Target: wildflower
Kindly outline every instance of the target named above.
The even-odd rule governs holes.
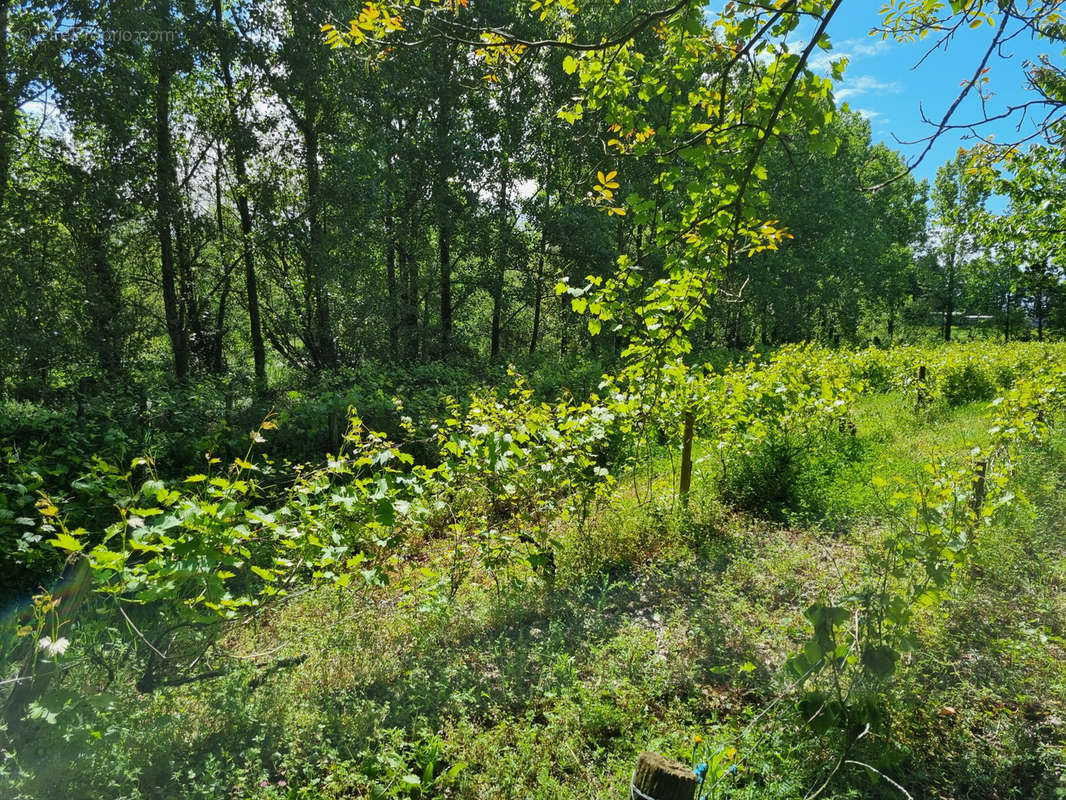
[[[695,766],[693,771],[696,776],[700,781],[701,783],[705,780],[708,769],[708,763],[702,762]]]
[[[39,640],[37,645],[40,650],[50,657],[54,657],[65,653],[69,645],[69,640],[65,637],[60,637],[54,641],[48,636],[44,636]]]

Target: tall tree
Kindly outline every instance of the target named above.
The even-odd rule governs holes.
[[[154,118],[155,149],[156,224],[160,253],[160,264],[165,320],[173,357],[175,375],[181,381],[189,376],[189,343],[187,335],[187,326],[190,316],[195,315],[195,309],[188,308],[187,302],[192,295],[192,290],[184,280],[180,302],[178,287],[179,273],[186,278],[184,240],[181,234],[182,221],[180,213],[171,125],[172,83],[178,69],[177,56],[167,37],[159,37],[155,55]],[[172,23],[170,0],[157,0],[155,10],[160,31],[170,31]]]
[[[1066,175],[1066,159],[1060,146],[1034,145],[1024,150],[1011,150],[1003,160],[989,145],[975,148],[970,169],[984,188],[1009,198],[1007,208],[1000,214],[986,214],[979,220],[983,242],[990,250],[999,267],[988,274],[989,279],[993,279],[1006,308],[1005,319],[1005,336],[1009,338],[1013,305],[1025,305],[1036,326],[1038,338],[1044,339],[1048,322],[1056,316],[1055,307],[1062,299],[1061,287],[1066,267],[1066,214],[1063,209],[1066,193],[1063,189],[1063,180]]]
[[[927,260],[926,280],[943,314],[942,334],[945,341],[951,341],[959,300],[962,296],[968,277],[968,266],[980,252],[977,224],[988,194],[979,182],[967,177],[967,156],[961,153],[952,160],[941,166],[937,173],[932,190],[932,229],[929,247],[931,258]]]
[[[266,388],[266,355],[260,315],[258,279],[256,270],[252,218],[249,200],[249,177],[247,165],[250,135],[242,121],[233,69],[234,36],[223,16],[222,0],[213,0],[213,13],[216,30],[219,72],[225,90],[227,144],[236,182],[234,189],[240,221],[240,235],[241,253],[244,265],[245,286],[250,338],[255,376],[260,386]]]

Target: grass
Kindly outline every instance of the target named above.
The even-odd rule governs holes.
[[[715,790],[715,798],[801,798],[831,777],[822,798],[902,798],[873,768],[903,785],[914,798],[1066,798],[1066,556],[1061,543],[1066,524],[1066,436],[1027,453],[1015,479],[1027,501],[981,541],[978,560],[946,601],[924,613],[921,644],[892,683],[888,733],[865,737],[837,772],[833,738],[814,736],[796,710],[779,668],[809,628],[802,610],[856,582],[863,560],[862,543],[878,532],[878,497],[869,480],[880,471],[916,471],[933,451],[960,458],[986,433],[983,404],[916,412],[895,395],[867,398],[854,409],[855,442],[803,489],[818,499],[773,520],[723,506],[708,458],[685,512],[674,504],[640,504],[623,488],[587,529],[561,531],[556,573],[547,580],[517,570],[514,584],[474,570],[450,603],[418,588],[447,567],[447,542],[422,542],[396,568],[404,577],[388,589],[311,592],[229,636],[223,648],[240,666],[226,676],[140,696],[131,687],[107,686],[111,705],[61,742],[46,737],[18,756],[35,777],[6,796],[82,797],[345,798],[377,797],[534,798],[566,800],[625,797],[635,756],[647,748],[690,763],[695,751],[725,753],[739,769]]]

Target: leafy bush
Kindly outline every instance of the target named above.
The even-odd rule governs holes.
[[[834,494],[837,477],[848,470],[861,455],[862,444],[846,431],[831,430],[801,439],[794,435],[775,434],[757,443],[748,451],[736,454],[730,458],[719,484],[719,490],[723,500],[732,506],[758,516],[781,521],[800,520],[813,523],[821,520],[832,511],[836,500]]]
[[[996,382],[988,369],[975,363],[966,363],[960,366],[946,366],[940,378],[940,393],[949,407],[955,407],[973,402],[988,402],[996,395]]]
[[[739,509],[758,514],[764,514],[772,518],[781,518],[785,510],[795,507],[795,501],[799,488],[798,483],[799,467],[796,462],[800,455],[799,449],[788,437],[773,435],[755,444],[749,450],[736,454],[729,458],[719,484],[723,500]]]

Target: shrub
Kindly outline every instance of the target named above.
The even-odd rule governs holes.
[[[944,400],[951,408],[973,402],[988,402],[996,395],[996,383],[987,369],[972,362],[961,366],[955,365],[945,366],[941,378],[941,393]]]
[[[720,490],[723,500],[738,508],[752,513],[763,514],[771,518],[779,518],[784,510],[792,506],[797,486],[797,449],[788,436],[771,436],[729,459],[720,483]]]
[[[729,460],[719,488],[723,500],[734,507],[765,518],[783,521],[797,519],[810,522],[821,521],[841,504],[836,496],[840,477],[861,457],[862,443],[846,431],[831,430],[805,437],[775,434],[752,447],[749,451],[737,454]]]

